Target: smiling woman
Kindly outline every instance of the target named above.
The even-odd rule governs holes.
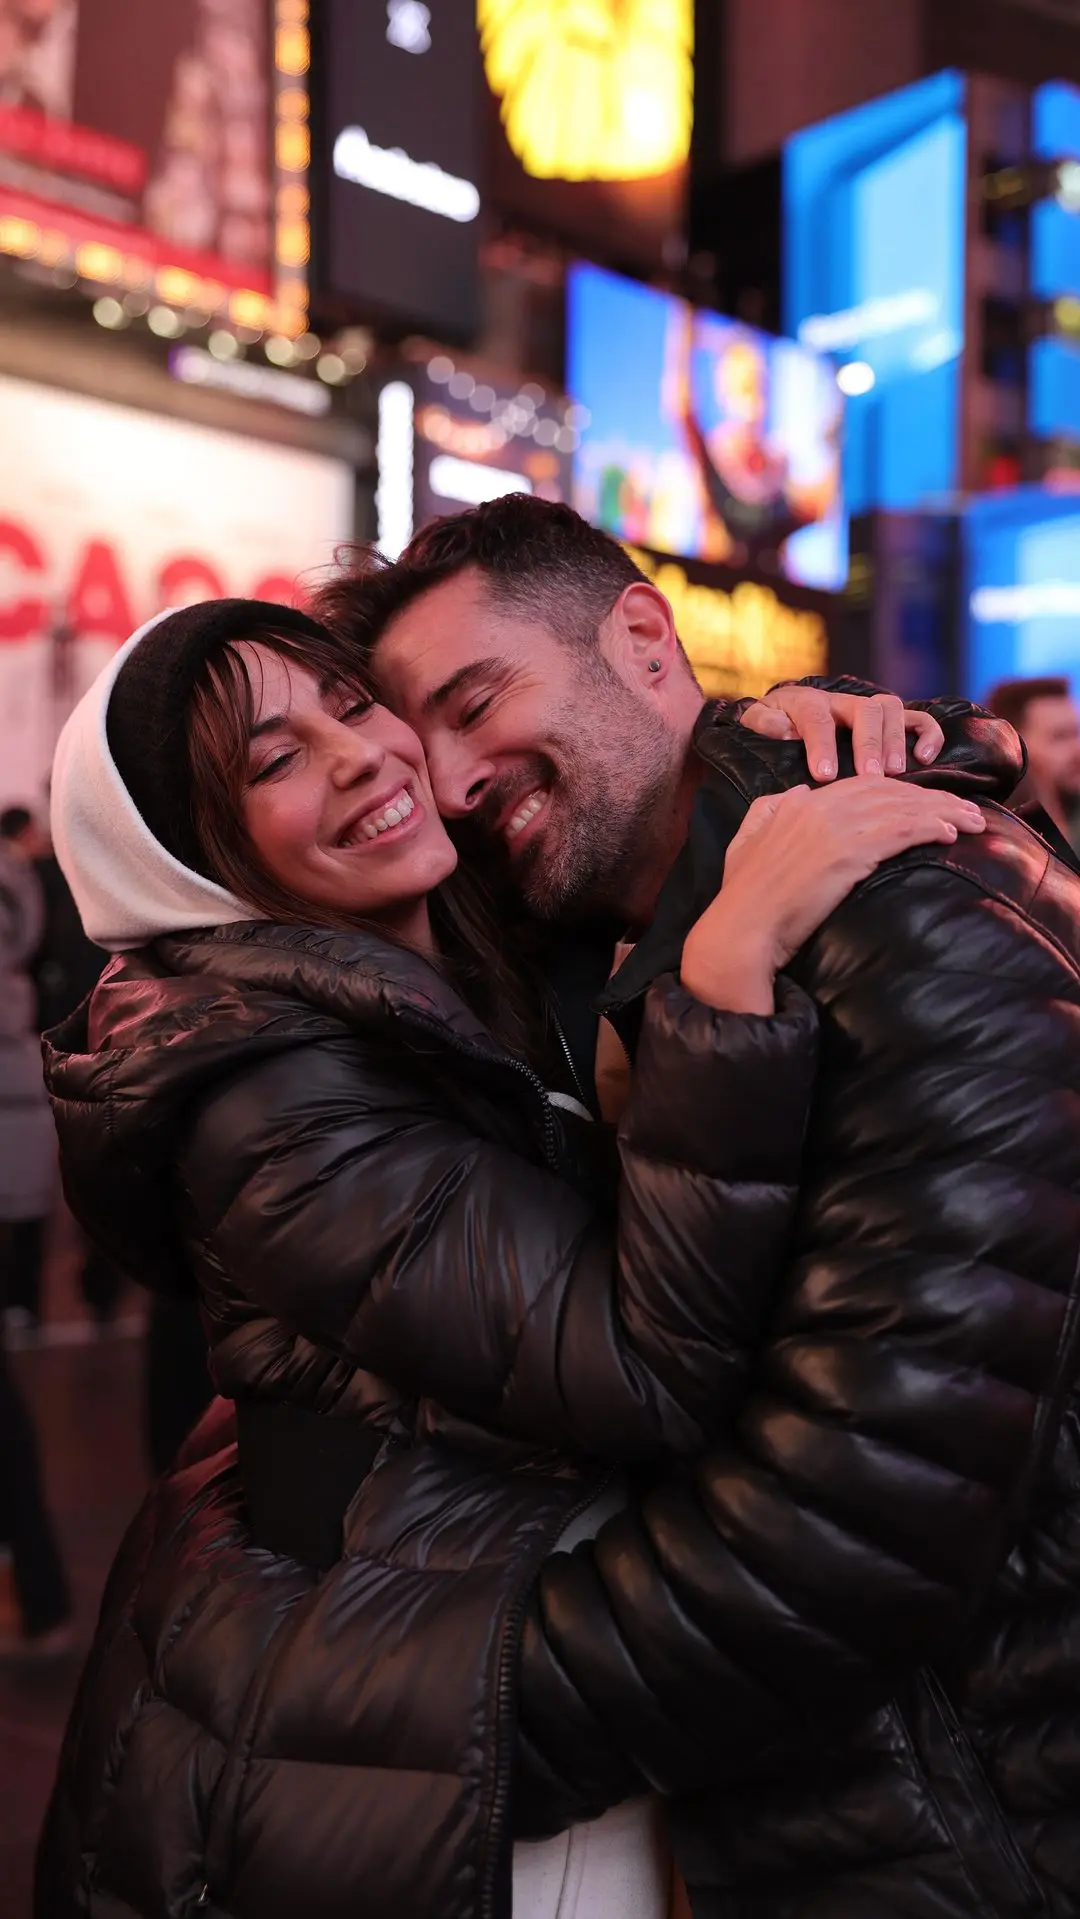
[[[423,750],[415,733],[377,700],[356,649],[295,609],[260,602],[222,599],[164,615],[138,631],[95,685],[65,731],[55,770],[68,801],[57,813],[58,848],[77,872],[76,895],[92,938],[113,949],[132,947],[154,932],[259,920],[332,930],[370,929],[429,957],[505,1043],[530,1054],[544,1049],[545,1018],[525,967],[511,964],[506,930],[498,928],[478,877],[457,869],[457,856],[433,802]]]
[[[432,800],[423,753],[416,735],[373,698],[367,684],[344,672],[340,651],[329,636],[321,643],[307,635],[302,649],[281,634],[258,640],[241,640],[210,660],[193,696],[190,737],[197,828],[217,869],[234,889],[275,915],[318,912],[333,924],[375,919],[418,951],[435,951],[427,896],[454,871],[458,859]]]

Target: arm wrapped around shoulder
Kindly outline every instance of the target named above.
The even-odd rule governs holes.
[[[743,1387],[747,1330],[757,1327],[790,1222],[816,1055],[816,1020],[809,999],[791,987],[788,1004],[771,1018],[712,1013],[671,985],[650,1007],[645,1073],[628,1111],[618,1216],[596,1211],[576,1188],[535,1159],[470,1128],[440,1097],[438,1081],[369,1057],[342,1032],[238,1075],[205,1101],[195,1120],[182,1168],[203,1260],[222,1284],[301,1340],[390,1382],[402,1395],[433,1400],[458,1418],[587,1460],[638,1461],[698,1452]],[[776,1105],[787,1117],[771,1134],[763,1116]],[[741,1108],[760,1114],[755,1147]]]

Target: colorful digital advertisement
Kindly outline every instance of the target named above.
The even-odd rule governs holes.
[[[569,275],[567,384],[581,412],[580,443],[574,453],[573,502],[585,517],[625,540],[669,554],[782,577],[829,592],[841,588],[847,576],[847,526],[841,476],[843,402],[830,361],[801,347],[584,264]]]

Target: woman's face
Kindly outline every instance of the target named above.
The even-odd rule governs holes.
[[[253,714],[243,806],[246,829],[263,866],[277,881],[317,908],[379,922],[403,938],[425,941],[428,894],[454,870],[457,856],[434,805],[422,747],[415,733],[382,706],[365,701],[348,689],[323,690],[314,674],[257,642],[237,646],[251,685]]]

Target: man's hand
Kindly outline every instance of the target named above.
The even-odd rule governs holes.
[[[760,735],[779,740],[803,740],[811,776],[821,783],[836,779],[838,769],[837,726],[851,731],[856,774],[875,777],[903,774],[907,765],[907,733],[917,734],[913,754],[925,766],[937,759],[945,740],[942,729],[929,713],[906,709],[898,696],[887,694],[863,696],[792,684],[777,687],[745,710],[741,723]]]

